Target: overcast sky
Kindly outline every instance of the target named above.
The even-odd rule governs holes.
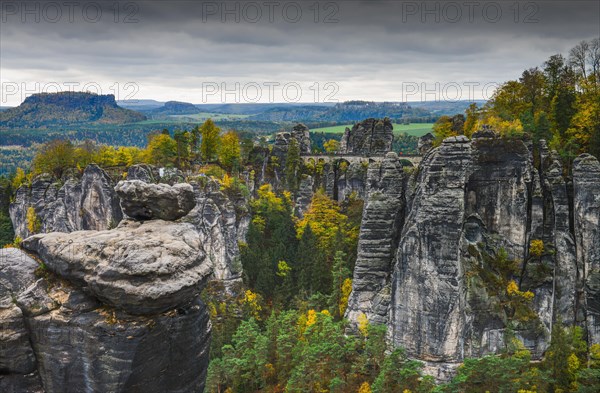
[[[0,37],[0,59],[2,91],[1,105],[18,105],[30,92],[83,89],[135,99],[178,100],[196,103],[239,102],[315,102],[361,99],[379,101],[406,101],[487,98],[498,83],[517,78],[525,68],[541,65],[553,53],[567,54],[569,49],[580,41],[600,37],[600,1],[440,1],[436,2],[371,0],[367,1],[259,1],[255,2],[181,1],[121,1],[116,11],[114,1],[28,2],[3,0],[1,4]]]

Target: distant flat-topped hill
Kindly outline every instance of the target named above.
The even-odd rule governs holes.
[[[146,120],[144,115],[135,111],[118,107],[114,95],[101,95],[85,92],[61,92],[59,93],[44,93],[32,95],[24,100],[22,104],[17,107],[0,112],[0,127],[30,127],[34,128],[57,125],[70,125],[84,123],[107,124],[123,124]]]
[[[196,114],[201,112],[201,110],[193,104],[185,102],[173,101],[168,101],[161,107],[153,110],[152,112],[157,114],[172,115],[183,115]]]

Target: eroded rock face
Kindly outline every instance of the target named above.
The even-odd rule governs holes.
[[[193,224],[200,237],[207,259],[213,263],[213,275],[217,280],[239,280],[241,276],[238,241],[244,241],[250,218],[247,199],[242,196],[229,196],[220,191],[219,185],[211,181],[207,184],[194,182],[190,185],[182,184],[171,187],[167,183],[182,179],[182,172],[162,170],[148,164],[138,164],[130,167],[127,172],[128,181],[137,181],[133,187],[128,183],[123,188],[124,202],[132,211],[134,218],[145,219],[174,219],[187,215],[186,221]],[[38,201],[36,206],[46,209],[37,215],[40,223],[40,232],[48,232],[57,231],[66,233],[84,229],[103,230],[109,228],[116,227],[123,214],[120,205],[121,199],[115,191],[108,175],[94,164],[85,169],[82,179],[70,179],[60,190],[57,183],[49,176],[40,176],[35,179],[32,187],[22,187],[12,208],[16,214],[12,215],[14,227],[21,229],[21,236],[29,236],[26,217],[29,200]],[[87,191],[80,195],[80,189],[91,190],[98,188],[99,179],[103,179],[104,195],[111,195],[110,204],[105,203],[107,199],[97,198],[98,192]],[[91,214],[74,219],[77,211],[87,211],[94,212],[96,219],[92,220],[87,219]],[[111,218],[115,210],[106,206],[116,206],[119,213],[118,220]],[[110,225],[94,225],[94,223],[110,222]],[[55,198],[59,189],[62,198]],[[79,209],[82,199],[85,209]],[[53,209],[54,205],[59,205],[61,209]]]
[[[367,172],[370,159],[365,157],[360,157],[360,159],[350,162],[343,158],[337,158],[334,156],[331,160],[326,161],[321,157],[317,162],[311,157],[307,162],[308,165],[313,167],[317,165],[322,166],[321,170],[313,176],[302,178],[296,196],[296,214],[302,214],[307,210],[313,195],[319,188],[323,188],[329,197],[339,202],[346,201],[353,193],[356,198],[363,200],[366,199],[367,179]]]
[[[392,269],[390,265],[396,248],[397,237],[404,220],[404,214],[406,179],[397,155],[389,152],[383,161],[370,164],[368,172],[367,197],[363,212],[357,257],[354,273],[353,290],[349,300],[347,318],[356,321],[361,313],[365,314],[371,323],[378,324],[386,323],[391,294],[390,279]]]
[[[101,308],[77,311],[64,306],[57,310],[30,319],[35,353],[40,360],[39,371],[45,392],[163,392],[202,392],[208,364],[208,357],[210,322],[204,305],[196,300],[177,309],[163,314],[144,316],[135,316]]]
[[[116,226],[122,218],[122,214],[118,198],[114,190],[114,182],[108,174],[96,165],[88,165],[81,177],[71,176],[62,184],[48,175],[37,176],[30,186],[22,186],[17,190],[15,202],[10,205],[9,212],[15,231],[15,235],[25,239],[31,234],[28,228],[27,213],[30,207],[34,208],[36,217],[40,220],[40,232],[71,232],[77,230],[103,230]]]
[[[36,360],[30,344],[29,332],[26,327],[22,311],[16,304],[16,297],[37,281],[33,273],[39,264],[16,248],[9,248],[0,250],[0,373],[9,375],[13,374],[20,375],[29,374],[36,371]]]
[[[291,136],[297,140],[299,145],[301,155],[302,154],[306,154],[311,153],[311,145],[309,128],[305,124],[300,123],[293,127],[292,131]]]
[[[460,269],[459,264],[461,230],[465,216],[464,207],[464,189],[467,178],[467,169],[471,161],[471,144],[449,141],[443,144],[437,153],[421,168],[423,172],[414,200],[419,202],[414,204],[406,219],[393,263],[391,305],[389,317],[389,325],[394,345],[405,347],[410,354],[426,360],[451,360],[459,352],[459,332],[463,331],[458,278]]]
[[[181,183],[170,186],[166,184],[152,184],[139,180],[129,180],[127,181],[120,181],[115,188],[116,193],[120,197],[122,210],[127,216],[139,220],[149,220],[153,219],[174,220],[178,219],[186,215],[194,208],[195,204],[194,194],[192,186],[186,183]]]
[[[147,183],[158,183],[160,179],[160,174],[159,169],[155,167],[147,164],[137,164],[129,167],[127,171],[127,180],[139,180],[143,181]]]
[[[565,324],[579,324],[588,328],[590,344],[600,342],[598,319],[600,284],[597,262],[600,255],[600,165],[595,158],[585,155],[576,160],[573,171],[573,192],[563,177],[563,171],[558,161],[542,146],[536,169],[532,153],[522,141],[500,139],[493,131],[475,133],[472,141],[463,136],[448,138],[437,148],[426,153],[420,167],[408,171],[395,164],[391,154],[379,165],[369,166],[367,196],[359,238],[358,255],[346,317],[355,322],[362,313],[373,323],[387,323],[389,337],[393,345],[405,347],[410,356],[427,362],[427,370],[439,379],[446,379],[464,358],[500,352],[504,348],[507,320],[512,321],[516,335],[532,353],[533,358],[540,358],[549,345],[552,324],[560,318]],[[510,273],[521,291],[532,291],[534,298],[527,307],[534,317],[520,319],[506,303],[506,288],[496,288],[487,273],[499,269],[495,264],[501,250],[506,250],[506,259],[517,261]],[[530,255],[530,242],[534,240],[543,240],[544,250],[541,256]]]
[[[232,201],[220,190],[220,186],[215,182],[211,181],[203,188],[198,183],[193,184],[196,203],[194,208],[182,221],[191,223],[199,234],[204,250],[207,255],[207,261],[212,264],[213,277],[227,284],[241,280],[242,271],[238,241],[245,241],[245,234],[249,223],[250,215],[247,209],[247,201]],[[236,213],[236,209],[241,210]]]
[[[298,124],[292,128],[292,132],[280,132],[276,134],[270,159],[272,162],[274,157],[277,162],[277,168],[274,174],[276,178],[271,180],[275,186],[279,186],[282,182],[284,170],[286,164],[289,148],[293,140],[297,143],[300,154],[307,154],[311,152],[310,131],[304,124]],[[264,172],[265,166],[263,166],[263,170],[259,178],[261,181],[265,181],[265,174]],[[266,165],[266,160],[264,164]]]
[[[144,314],[162,312],[179,306],[190,301],[199,291],[212,273],[211,265],[206,262],[201,240],[199,234],[191,224],[153,220],[142,223],[128,220],[124,220],[116,229],[105,231],[82,231],[66,234],[58,232],[33,236],[23,241],[23,247],[36,253],[44,260],[49,269],[66,279],[85,286],[93,295],[107,304],[127,311],[132,314]]]
[[[38,277],[38,263],[19,249],[0,250],[1,292],[0,329],[0,387],[3,392],[130,392],[134,391],[155,392],[199,392],[203,389],[208,363],[210,325],[205,307],[197,297],[163,313],[144,315],[135,315],[107,306],[90,294],[86,286],[80,286],[76,280],[69,282],[52,273],[43,272],[44,278]],[[7,297],[17,300],[10,303],[5,302]],[[161,286],[161,281],[158,277],[154,285]]]
[[[585,310],[587,314],[586,323],[589,339],[595,343],[600,343],[600,164],[595,157],[585,154],[575,160],[573,168],[574,203],[574,224],[576,244],[578,253],[578,266],[583,273],[581,277],[584,291]]]
[[[153,167],[140,165],[130,169],[128,175],[132,180],[118,184],[123,198],[115,194],[117,202],[121,200],[128,211],[143,211],[124,220],[114,229],[95,231],[54,232],[31,236],[21,244],[45,263],[44,268],[20,250],[10,249],[0,251],[0,372],[0,392],[71,392],[94,391],[127,392],[199,392],[203,390],[208,364],[210,325],[206,308],[198,296],[208,279],[222,280],[226,288],[235,288],[241,277],[238,242],[244,238],[249,220],[245,196],[224,194],[216,182],[168,185],[162,183],[176,179],[182,174],[162,172]],[[45,199],[41,187],[33,187],[40,192],[39,200]]]
[[[390,118],[380,119],[370,118],[354,125],[351,130],[347,127],[341,141],[340,152],[343,153],[373,155],[384,154],[392,150],[393,134],[393,127]]]
[[[18,307],[16,299],[39,279],[33,274],[39,264],[17,248],[8,248],[0,250],[0,391],[5,392],[43,392],[37,369],[37,361],[31,344],[30,332],[26,325],[26,321],[22,310]]]
[[[418,139],[417,148],[418,151],[420,155],[424,155],[430,150],[433,148],[433,143],[435,139],[434,135],[431,133],[427,133],[427,134],[423,136]]]
[[[310,206],[311,201],[314,194],[314,180],[312,176],[307,175],[302,178],[300,182],[295,203],[294,213],[297,217],[302,218],[307,211]]]

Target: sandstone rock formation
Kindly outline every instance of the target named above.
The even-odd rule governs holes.
[[[433,134],[432,133],[428,133],[418,139],[417,145],[417,149],[420,155],[424,155],[430,150],[433,148],[433,143],[435,138]]]
[[[218,184],[205,178],[199,183],[167,185],[184,178],[180,171],[164,170],[146,164],[130,166],[127,171],[128,182],[120,183],[115,192],[113,180],[105,171],[94,165],[88,166],[81,178],[71,177],[59,189],[59,183],[48,175],[37,176],[30,187],[24,186],[19,189],[16,200],[11,206],[11,217],[18,236],[25,238],[30,235],[27,226],[27,209],[34,206],[40,225],[40,232],[70,232],[89,229],[100,230],[116,227],[123,217],[120,194],[125,198],[124,206],[132,217],[145,220],[158,218],[172,220],[187,215],[185,220],[194,226],[213,269],[215,279],[236,282],[241,276],[238,241],[243,241],[249,222],[248,201],[242,197],[231,198],[221,192]]]
[[[366,199],[367,179],[367,175],[368,169],[371,164],[367,161],[363,161],[361,162],[353,162],[341,167],[338,164],[338,169],[335,175],[337,178],[334,183],[335,195],[331,194],[331,197],[339,201],[344,201],[353,193],[360,199]]]
[[[352,291],[346,316],[355,323],[362,313],[373,323],[387,323],[389,337],[393,345],[405,347],[410,356],[427,362],[427,371],[444,380],[464,358],[499,352],[504,348],[508,322],[535,358],[541,358],[549,343],[552,325],[559,319],[568,324],[579,324],[587,328],[589,343],[599,343],[599,265],[600,163],[589,155],[580,156],[574,163],[572,187],[564,180],[562,166],[543,146],[536,160],[522,141],[500,139],[492,132],[480,132],[470,140],[463,136],[448,138],[437,148],[427,152],[420,167],[408,170],[399,166],[396,157],[389,154],[381,164],[369,166],[367,196],[361,229]],[[532,291],[534,299],[518,310],[506,287],[497,287],[500,271],[509,275],[521,291]],[[532,240],[543,240],[544,250],[541,256],[529,254]],[[515,260],[517,264],[503,264],[503,260]]]
[[[12,248],[0,249],[0,392],[43,392],[37,369],[37,361],[30,340],[30,332],[27,327],[23,311],[18,305],[18,299],[22,298],[22,294],[35,284],[37,279],[33,272],[39,266],[37,262],[19,250]]]
[[[291,137],[297,140],[300,150],[300,154],[306,154],[311,153],[311,147],[310,134],[309,130],[307,126],[301,123],[300,123],[293,127],[291,134]]]
[[[305,176],[301,179],[295,202],[294,213],[297,217],[302,218],[308,210],[314,194],[314,180],[312,176]]]
[[[340,148],[340,153],[351,154],[374,155],[381,155],[391,151],[393,139],[393,127],[390,118],[378,119],[370,118],[354,125],[352,129],[346,128],[345,132],[342,138]]]
[[[38,267],[38,263],[19,249],[0,249],[0,270],[3,274],[0,284],[0,370],[0,391],[20,393],[81,392],[129,392],[133,391],[156,392],[172,391],[197,392],[202,390],[208,361],[208,345],[210,326],[204,305],[195,299],[167,312],[148,315],[133,315],[119,309],[104,305],[88,292],[86,287],[63,279]]]
[[[273,184],[276,186],[280,183],[286,163],[290,144],[294,140],[296,141],[300,154],[307,154],[311,152],[310,130],[303,124],[296,124],[291,132],[280,132],[276,134],[271,155],[275,158],[277,166],[275,173],[276,178]],[[260,181],[265,181],[264,172],[260,177]]]
[[[574,226],[577,255],[578,270],[583,273],[581,279],[585,296],[584,301],[586,313],[586,322],[589,338],[592,342],[600,343],[600,164],[593,156],[585,154],[575,160],[573,169],[574,203]]]
[[[129,217],[140,220],[162,219],[167,220],[176,220],[188,214],[191,209],[195,206],[195,202],[193,188],[189,184],[181,183],[170,186],[166,184],[152,184],[139,180],[120,181],[115,188],[116,193],[120,197],[122,210]]]
[[[391,271],[391,264],[396,247],[398,233],[403,224],[405,207],[403,202],[405,198],[406,178],[397,155],[392,152],[387,154],[384,160],[370,165],[368,171],[367,196],[363,212],[357,257],[354,271],[353,292],[349,300],[347,318],[355,322],[361,313],[365,314],[370,322],[376,324],[386,324],[391,293],[389,283]]]
[[[232,200],[221,191],[218,183],[211,181],[203,187],[194,181],[193,185],[196,205],[182,221],[193,224],[199,235],[208,259],[212,265],[213,277],[227,284],[232,284],[241,280],[242,269],[238,242],[244,241],[250,220],[247,201],[243,199]]]
[[[210,328],[206,306],[200,301],[199,294],[205,284],[213,275],[213,262],[207,257],[201,234],[191,222],[155,219],[142,222],[126,219],[115,229],[99,231],[56,232],[31,236],[22,242],[23,246],[44,262],[39,264],[19,250],[9,249],[0,254],[0,323],[4,328],[0,336],[3,355],[0,368],[10,376],[1,380],[4,391],[19,391],[72,392],[91,391],[202,392],[207,369]],[[160,190],[165,192],[165,201],[173,196],[175,186],[153,185],[134,180],[118,184],[123,206],[136,206],[141,196],[128,190],[149,187],[152,197],[160,198]],[[174,207],[157,203],[150,209],[155,217],[178,216],[168,213]],[[195,203],[192,187],[187,184],[180,189],[191,196],[192,208]]]
[[[241,279],[238,241],[243,240],[249,221],[247,202],[242,196],[226,195],[215,181],[204,179],[187,184],[163,185],[166,174],[151,166],[140,165],[129,168],[130,180],[119,183],[113,196],[129,216],[113,229],[74,231],[43,233],[26,238],[22,244],[38,261],[18,249],[7,249],[0,252],[0,392],[71,392],[94,391],[127,392],[199,392],[203,389],[208,363],[210,324],[206,308],[198,295],[208,280],[218,279],[230,288]],[[53,228],[43,221],[47,216],[41,216],[42,227]],[[46,203],[42,193],[38,199],[42,205]]]
[[[158,313],[175,308],[195,297],[205,281],[210,277],[212,270],[204,252],[199,234],[191,224],[154,220],[142,223],[125,219],[116,229],[105,231],[79,231],[68,234],[55,232],[47,234],[35,235],[23,241],[23,246],[39,255],[49,269],[61,277],[84,286],[95,297],[107,304],[123,309],[132,314]]]
[[[145,164],[137,164],[129,167],[127,171],[127,180],[139,180],[143,181],[147,183],[158,183],[160,179],[160,174],[159,169],[151,165]]]
[[[41,225],[40,232],[70,232],[78,230],[101,230],[115,227],[122,218],[122,214],[118,198],[114,190],[115,183],[107,173],[96,165],[89,165],[80,177],[71,175],[62,183],[48,175],[42,175],[35,178],[30,186],[24,185],[17,190],[15,200],[10,206],[9,212],[15,231],[15,235],[26,239],[30,234],[27,223],[27,212],[30,207],[34,208],[37,217]]]

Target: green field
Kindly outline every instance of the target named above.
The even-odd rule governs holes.
[[[394,134],[407,133],[408,135],[420,137],[432,131],[433,123],[413,123],[408,125],[400,124],[393,124]],[[351,128],[352,124],[343,125],[328,127],[313,129],[309,130],[312,132],[335,133],[343,133],[346,127]]]

